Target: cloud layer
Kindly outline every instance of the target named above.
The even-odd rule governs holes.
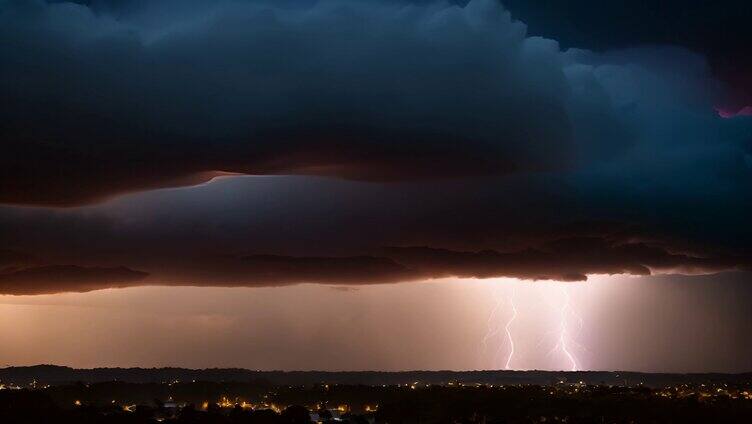
[[[752,229],[746,222],[752,211],[752,118],[739,116],[723,120],[714,109],[729,94],[710,73],[704,57],[678,46],[641,46],[601,52],[561,48],[556,41],[530,36],[496,1],[474,0],[467,4],[332,1],[271,3],[262,1],[164,2],[94,2],[93,6],[61,2],[0,2],[0,88],[3,125],[0,132],[0,229],[0,286],[5,294],[81,291],[142,284],[251,286],[305,283],[344,284],[381,283],[452,277],[503,277],[581,281],[589,274],[695,274],[749,269]],[[175,190],[218,178],[210,184]]]
[[[234,287],[264,287],[305,283],[343,285],[379,284],[447,278],[495,278],[502,277],[532,280],[585,281],[588,274],[623,274],[640,276],[678,273],[687,275],[704,274],[726,271],[752,271],[752,259],[728,255],[696,256],[684,253],[672,253],[663,248],[643,243],[621,243],[593,238],[560,239],[537,248],[506,252],[487,250],[476,252],[465,252],[425,247],[398,247],[382,249],[380,256],[310,257],[272,255],[254,255],[238,257],[202,257],[191,265],[171,263],[172,269],[149,281],[147,273],[122,267],[84,267],[69,265],[51,265],[15,268],[0,272],[0,294],[27,295],[67,292],[85,292],[100,289],[162,284]]]
[[[0,273],[0,294],[23,295],[48,294],[63,292],[83,292],[106,288],[134,286],[139,281],[146,277],[146,273],[132,270],[124,267],[111,268],[95,267],[84,267],[69,265],[46,265],[48,266],[30,267]]]
[[[565,2],[554,0],[541,0],[533,2],[525,0],[506,0],[502,3],[511,10],[514,16],[530,25],[530,33],[557,39],[566,47],[586,48],[601,51],[627,48],[637,45],[680,45],[707,57],[714,74],[728,86],[728,90],[720,101],[719,106],[732,113],[752,104],[752,58],[747,52],[749,44],[752,40],[752,29],[748,24],[752,9],[747,1],[727,0],[720,3],[714,3],[703,0],[666,0],[658,2],[637,2],[629,0],[618,0],[607,2],[596,2],[589,0],[573,0]]]
[[[142,23],[138,16],[120,20],[76,4],[10,3],[1,12],[4,63],[2,72],[3,116],[7,117],[3,137],[7,153],[1,164],[3,184],[0,201],[7,203],[71,204],[89,202],[121,192],[193,183],[202,172],[223,171],[257,174],[296,173],[374,180],[448,177],[564,168],[575,155],[566,101],[568,94],[557,45],[549,41],[525,38],[525,28],[494,2],[480,0],[462,8],[440,5],[428,7],[383,3],[327,1],[305,8],[279,8],[256,2],[221,1],[208,9],[158,16],[159,27]]]

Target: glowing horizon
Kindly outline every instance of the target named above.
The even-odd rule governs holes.
[[[50,363],[84,368],[106,366],[243,367],[253,369],[319,370],[504,369],[509,352],[504,327],[508,322],[509,304],[503,302],[497,314],[498,334],[488,339],[485,353],[482,342],[489,329],[489,316],[499,299],[497,295],[514,293],[518,313],[510,330],[515,342],[515,354],[510,369],[570,370],[572,364],[563,352],[549,353],[559,340],[563,288],[567,288],[573,306],[584,320],[582,330],[572,315],[567,322],[572,332],[568,347],[577,358],[579,370],[675,371],[744,371],[743,362],[717,348],[734,342],[719,333],[677,331],[665,325],[642,326],[640,319],[672,318],[697,323],[740,312],[729,305],[731,299],[705,300],[706,310],[688,314],[690,305],[700,300],[714,284],[710,276],[690,290],[661,277],[618,277],[594,276],[586,283],[529,282],[511,279],[475,280],[450,279],[408,284],[362,286],[341,290],[319,284],[272,288],[209,288],[143,287],[40,296],[0,296],[0,312],[5,319],[0,323],[0,343],[7,347],[0,354],[0,364],[19,365]],[[690,357],[678,362],[670,353],[684,345],[685,350],[707,345],[702,357],[715,356],[714,363],[728,365],[705,368]],[[677,344],[669,349],[653,342],[670,336]],[[654,310],[654,302],[668,302],[662,312]],[[641,305],[639,318],[633,317],[635,305]]]

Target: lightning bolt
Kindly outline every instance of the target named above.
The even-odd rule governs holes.
[[[514,340],[511,329],[512,324],[517,316],[517,310],[515,302],[516,288],[514,288],[507,302],[505,302],[505,296],[497,290],[494,294],[495,302],[487,321],[487,330],[481,342],[483,346],[483,351],[486,352],[490,341],[495,338],[500,336],[502,328],[499,322],[503,304],[508,303],[512,311],[512,315],[506,322],[503,328],[509,347],[506,359],[504,363],[504,369],[510,369],[511,364],[515,351],[515,347]],[[497,365],[499,358],[503,352],[505,343],[498,345],[493,355],[492,362]]]
[[[582,328],[582,319],[570,306],[571,299],[569,293],[565,287],[562,287],[563,302],[559,314],[559,328],[557,342],[549,354],[549,355],[559,350],[565,356],[570,364],[570,371],[578,371],[578,361],[571,349],[570,344],[578,344],[572,340],[569,333],[568,320],[569,315],[574,316],[578,321],[580,328]]]
[[[491,354],[492,367],[498,369],[511,370],[513,362],[519,362],[519,355],[516,351],[516,342],[514,334],[515,324],[519,312],[525,312],[518,309],[517,286],[513,286],[511,292],[505,295],[499,287],[493,291],[494,301],[486,323],[487,329],[482,341],[482,349],[481,362],[485,362],[485,355]],[[543,343],[554,343],[552,349],[548,352],[548,356],[556,355],[566,362],[565,368],[575,372],[581,369],[581,363],[577,353],[589,351],[577,342],[577,336],[582,330],[584,326],[583,319],[575,309],[570,296],[569,287],[563,285],[559,287],[548,285],[546,290],[540,291],[540,295],[552,300],[546,303],[552,308],[557,321],[538,343],[538,348]],[[495,348],[489,352],[489,346],[495,346]],[[555,289],[552,293],[549,289]]]
[[[517,309],[515,304],[516,288],[514,288],[511,297],[510,295],[509,303],[512,309],[512,315],[505,325],[505,330],[507,337],[509,343],[510,349],[505,365],[505,370],[509,370],[511,362],[515,352],[515,348],[514,341],[510,328],[515,319],[517,315]]]
[[[488,348],[488,341],[497,335],[499,331],[498,327],[496,325],[496,317],[502,304],[502,297],[495,293],[494,296],[497,299],[489,315],[487,322],[487,330],[482,340],[483,349],[484,353]]]

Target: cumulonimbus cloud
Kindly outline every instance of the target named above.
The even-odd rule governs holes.
[[[200,8],[187,7],[183,1],[139,2],[125,14],[66,2],[7,2],[0,4],[0,114],[0,204],[0,229],[4,251],[0,251],[3,294],[32,294],[153,284],[180,285],[258,286],[309,283],[357,285],[452,277],[475,278],[503,277],[579,281],[592,274],[706,273],[748,269],[752,231],[746,220],[752,212],[752,121],[742,116],[722,120],[713,109],[724,90],[709,74],[703,57],[679,47],[653,46],[598,53],[578,49],[562,50],[555,41],[530,36],[496,1],[473,0],[466,6],[330,0],[300,6],[259,0],[202,2]],[[305,176],[231,177],[188,189],[146,191],[96,203],[126,192],[191,185],[232,174],[300,174]],[[601,227],[595,222],[614,222],[643,229],[639,234]],[[561,231],[575,221],[588,224]]]
[[[137,16],[116,17],[73,3],[11,2],[0,5],[1,69],[0,90],[3,116],[0,203],[67,205],[92,202],[121,192],[193,184],[207,179],[216,171],[256,174],[310,174],[378,181],[503,174],[569,168],[578,156],[574,127],[597,111],[578,107],[563,70],[565,59],[554,41],[526,37],[525,27],[493,0],[476,0],[463,7],[442,4],[428,6],[383,2],[349,2],[331,0],[304,7],[278,7],[263,1],[222,1],[194,12],[185,9],[154,15],[160,25],[145,25]],[[609,151],[622,145],[618,131],[611,131]],[[608,126],[608,110],[600,109],[597,113]]]

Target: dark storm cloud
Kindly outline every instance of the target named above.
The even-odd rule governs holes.
[[[444,278],[487,278],[504,277],[530,280],[586,281],[588,274],[612,274],[645,275],[678,273],[688,275],[752,269],[751,259],[727,255],[699,256],[682,253],[671,253],[664,247],[638,242],[617,241],[594,237],[557,239],[534,248],[507,252],[490,251],[466,252],[425,247],[397,247],[380,249],[379,256],[325,257],[306,257],[269,255],[175,258],[165,271],[152,280],[146,279],[146,273],[122,267],[112,268],[51,265],[18,269],[0,274],[0,294],[24,295],[66,292],[83,292],[107,288],[118,288],[154,284],[235,287],[257,287],[309,283],[340,285],[378,284]]]
[[[285,173],[327,175],[366,180],[391,180],[478,175],[567,168],[575,158],[566,82],[556,42],[525,38],[525,26],[511,21],[508,13],[493,2],[480,0],[462,8],[446,6],[407,6],[397,3],[323,1],[309,7],[274,7],[262,2],[217,2],[192,9],[173,1],[146,7],[150,20],[137,13],[119,19],[74,3],[6,2],[0,10],[2,47],[3,145],[0,203],[67,204],[89,202],[122,192],[195,183],[207,172],[222,171],[256,174]]]
[[[37,267],[25,268],[7,272],[0,272],[0,294],[24,295],[47,294],[65,292],[83,292],[105,288],[122,287],[130,286],[146,277],[146,273],[132,270],[124,267],[113,268],[93,267],[84,267],[69,265],[49,265]]]
[[[32,255],[24,253],[6,249],[0,249],[0,269],[10,269],[13,267],[23,266],[33,264],[37,259]]]
[[[537,1],[519,0],[503,0],[504,5],[512,12],[514,17],[528,24],[530,33],[556,39],[566,47],[586,48],[601,51],[659,44],[681,46],[702,54],[708,58],[714,74],[731,87],[726,96],[718,106],[731,111],[737,111],[752,104],[752,57],[749,53],[749,46],[752,41],[752,28],[749,24],[752,13],[750,2],[742,0],[729,0],[714,2],[703,0],[675,0],[653,1],[617,0],[607,1],[585,0],[541,0]]]
[[[183,2],[166,0],[153,2],[128,1],[60,2],[4,2],[0,8],[2,46],[0,76],[3,153],[0,162],[0,203],[68,205],[98,201],[122,192],[201,183],[222,171],[239,173],[324,175],[363,180],[391,181],[568,170],[619,156],[635,144],[642,122],[634,122],[634,105],[669,101],[671,107],[689,100],[712,108],[725,93],[710,84],[703,59],[678,49],[658,51],[691,66],[680,71],[685,78],[668,83],[677,69],[664,69],[663,81],[652,81],[648,71],[665,67],[641,51],[639,58],[561,51],[556,41],[527,37],[525,25],[516,21],[494,0],[476,0],[461,8],[445,3],[418,4],[398,2],[274,2],[255,1]],[[640,83],[655,85],[656,98],[633,98]]]
[[[749,268],[752,206],[752,119],[721,119],[714,109],[727,94],[698,53],[678,47],[654,46],[596,52],[578,49],[561,50],[555,41],[527,37],[524,24],[513,21],[495,1],[474,0],[466,8],[397,2],[299,2],[219,1],[94,2],[92,8],[68,3],[6,2],[0,8],[1,91],[4,96],[0,164],[0,203],[73,205],[69,208],[0,206],[0,232],[4,251],[0,255],[7,293],[90,290],[135,285],[261,286],[306,283],[358,285],[451,277],[583,280],[590,274],[702,274]],[[45,266],[63,267],[67,282],[51,286],[21,277]],[[218,171],[255,174],[300,174],[305,176],[233,176],[190,188],[168,188],[195,184],[224,174]],[[81,270],[122,268],[149,275],[108,274],[98,278]],[[156,187],[167,188],[115,196]]]
[[[308,257],[257,255],[235,258],[203,258],[194,266],[182,267],[185,274],[173,279],[177,281],[188,281],[197,277],[202,285],[209,284],[251,286],[277,285],[301,283],[368,284],[443,278],[487,278],[504,277],[530,280],[586,281],[588,274],[613,274],[646,275],[669,273],[679,273],[687,275],[712,273],[736,270],[748,270],[752,263],[751,259],[726,255],[697,256],[689,253],[671,253],[667,247],[648,243],[608,239],[604,237],[558,238],[557,239],[520,250],[501,252],[493,250],[470,252],[424,247],[396,247],[377,249],[376,256],[342,257]]]
[[[748,53],[748,47],[752,40],[752,28],[749,24],[752,8],[747,0],[726,0],[719,2],[709,2],[705,0],[678,0],[656,1],[615,0],[607,2],[594,0],[538,0],[502,0],[502,4],[511,11],[513,17],[527,23],[530,34],[558,40],[565,48],[574,47],[601,51],[659,44],[686,47],[707,57],[715,75],[729,85],[730,89],[717,106],[728,116],[752,105],[752,58]],[[150,3],[144,0],[81,0],[77,3],[88,5],[100,13],[109,13],[119,16],[130,16]],[[395,4],[429,4],[437,2],[430,0],[381,0]],[[289,0],[276,3],[290,5],[312,5],[316,0]],[[453,0],[446,3],[465,6],[468,0]],[[199,1],[191,7],[202,7]]]
[[[532,183],[520,189],[497,180],[437,184],[426,183],[402,185],[349,182],[302,177],[227,178],[202,187],[137,194],[93,207],[61,210],[2,208],[0,214],[5,243],[18,249],[11,257],[27,258],[22,252],[35,252],[36,264],[14,266],[15,277],[46,264],[76,264],[82,267],[118,268],[116,263],[151,274],[147,277],[127,280],[90,277],[77,283],[75,274],[64,285],[11,279],[2,286],[5,294],[64,292],[147,285],[175,285],[251,287],[312,283],[351,285],[389,283],[451,277],[474,278],[509,277],[531,280],[583,281],[589,274],[700,274],[749,269],[748,230],[733,223],[745,221],[749,206],[739,202],[742,210],[719,209],[713,214],[704,212],[701,219],[709,221],[707,232],[697,232],[698,223],[678,222],[678,228],[653,221],[661,230],[614,222],[584,222],[574,225],[555,225],[585,214],[595,219],[593,199],[598,197],[597,191],[582,200],[563,185],[536,189]],[[602,201],[597,210],[617,219],[629,217],[648,224],[656,211],[646,206],[638,218],[622,204],[634,209],[634,202],[608,204]],[[719,243],[715,236],[732,233],[738,245]],[[718,223],[728,219],[728,232]],[[624,191],[625,198],[635,193]]]
[[[441,249],[421,248],[397,248],[389,251],[395,258],[413,268],[429,270],[430,274],[456,277],[475,278],[509,277],[537,280],[586,281],[588,274],[614,274],[647,275],[663,272],[689,274],[701,274],[732,270],[749,267],[750,261],[744,258],[730,257],[701,257],[671,253],[664,248],[641,243],[615,243],[599,238],[558,239],[534,249],[502,253],[491,250],[476,252],[459,252]]]

